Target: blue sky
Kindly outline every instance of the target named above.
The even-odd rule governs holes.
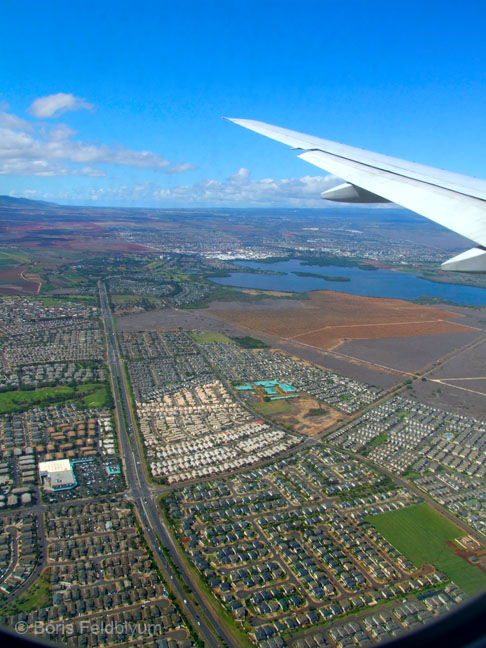
[[[486,10],[480,2],[398,2],[258,1],[165,2],[88,1],[78,2],[3,0],[0,27],[1,58],[0,83],[0,193],[68,203],[137,206],[325,206],[317,195],[332,182],[286,147],[221,120],[221,116],[257,119],[357,146],[475,176],[486,177],[486,40],[483,35]]]

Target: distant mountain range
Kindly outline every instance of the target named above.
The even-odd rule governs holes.
[[[139,211],[143,212],[145,210],[132,210],[121,208],[117,208],[90,206],[91,207],[68,205],[62,205],[52,202],[34,200],[0,195],[0,220],[5,221],[14,218],[17,222],[21,217],[28,221],[33,220],[59,218],[63,220],[98,220],[115,216],[121,219],[131,217]]]
[[[11,208],[20,208],[24,209],[27,208],[36,209],[34,208],[43,209],[50,208],[59,209],[60,205],[53,203],[44,201],[40,201],[23,198],[18,198],[4,195],[0,195],[0,208],[6,207]]]

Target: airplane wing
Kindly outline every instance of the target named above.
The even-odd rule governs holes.
[[[486,181],[468,177],[349,146],[257,121],[241,119],[228,119],[237,124],[302,151],[298,157],[345,180],[346,183],[322,193],[321,198],[341,202],[367,203],[380,202],[393,202],[428,218],[476,243],[476,247],[442,264],[444,270],[467,272],[486,272]]]

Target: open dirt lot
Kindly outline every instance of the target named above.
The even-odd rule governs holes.
[[[409,337],[398,337],[378,339],[357,339],[345,342],[339,347],[339,353],[365,361],[394,368],[400,371],[415,373],[453,350],[462,348],[467,344],[481,337],[481,332],[474,330],[436,335],[428,335]]]
[[[432,378],[448,380],[453,379],[480,379],[486,377],[486,342],[478,339],[478,344],[466,349],[462,352],[455,355],[431,373],[430,377]]]
[[[364,362],[350,356],[345,356],[336,352],[319,349],[309,346],[298,345],[296,342],[284,340],[267,336],[259,336],[275,348],[280,349],[299,359],[321,367],[350,377],[357,380],[385,389],[395,386],[407,378],[407,374],[395,369],[385,369],[372,363]]]
[[[265,290],[249,289],[241,289],[241,292],[252,295],[266,295],[276,297],[284,297],[291,296],[292,293],[280,291]]]
[[[304,435],[311,436],[315,436],[322,432],[343,418],[343,414],[340,412],[319,402],[319,400],[307,394],[302,393],[299,398],[282,401],[264,402],[256,404],[254,408],[280,424],[290,426],[292,430]]]
[[[418,379],[413,382],[411,389],[405,389],[402,396],[414,399],[432,406],[466,415],[484,419],[486,398],[485,394],[480,391],[483,387],[479,385],[475,386],[474,381],[469,385],[459,381],[455,384],[442,382],[436,382],[432,380],[422,381]]]
[[[321,415],[315,416],[309,416],[309,412],[319,408],[319,402],[314,398],[306,396],[302,396],[289,402],[292,410],[288,413],[271,415],[274,420],[291,426],[292,429],[302,434],[314,436],[326,429],[341,419],[343,415],[338,411],[328,407],[324,407]]]
[[[127,315],[117,318],[117,329],[121,332],[134,332],[144,330],[173,329],[181,327],[186,330],[199,330],[225,333],[231,335],[246,335],[247,331],[224,322],[211,316],[206,309],[187,309],[165,308]]]
[[[486,313],[466,309],[426,307],[399,300],[366,298],[331,292],[312,293],[310,300],[293,301],[267,298],[251,305],[243,302],[213,302],[209,309],[181,309],[169,308],[124,316],[117,319],[118,330],[127,331],[182,328],[188,330],[218,331],[232,336],[252,334],[269,344],[299,358],[385,389],[392,387],[419,370],[454,350],[464,347],[480,336],[482,331],[478,330],[486,320]],[[324,327],[327,332],[321,336],[311,328]]]
[[[421,306],[401,300],[369,298],[328,291],[313,291],[309,299],[285,304],[280,303],[276,309],[268,303],[257,308],[247,304],[245,308],[237,307],[232,304],[212,304],[208,313],[232,325],[302,343],[323,349],[336,349],[344,340],[361,339],[373,339],[445,334],[471,330],[470,327],[461,323],[462,314],[433,307]],[[445,321],[451,319],[460,321]]]

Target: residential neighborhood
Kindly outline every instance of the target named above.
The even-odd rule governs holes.
[[[294,648],[367,646],[416,628],[457,606],[486,582],[482,569],[486,528],[486,490],[482,484],[486,422],[406,398],[407,390],[394,394],[263,345],[246,349],[255,340],[174,328],[110,334],[106,317],[96,307],[67,301],[55,305],[22,299],[12,301],[0,342],[0,621],[11,627],[22,622],[28,630],[44,627],[43,635],[74,647],[120,645],[131,639],[143,646],[182,648],[198,645],[203,621],[187,602],[196,581],[205,593],[198,606],[210,600],[231,632],[253,645],[268,648]],[[431,524],[441,524],[453,559],[420,558],[420,540]],[[395,534],[405,518],[415,525],[416,538]],[[113,372],[117,352],[122,373]],[[156,516],[162,527],[154,534]],[[127,446],[135,453],[130,463]]]
[[[163,506],[179,540],[204,580],[235,620],[261,646],[349,645],[372,643],[376,639],[392,638],[407,628],[421,624],[464,599],[465,593],[443,573],[429,566],[418,569],[373,527],[373,517],[415,505],[419,501],[411,492],[397,488],[373,469],[360,467],[359,462],[338,451],[319,445],[307,451],[298,451],[291,457],[237,476],[179,489],[163,499]],[[386,622],[381,624],[373,608],[386,602]],[[359,612],[361,621],[344,621]],[[320,630],[316,634],[309,632],[311,627]]]

